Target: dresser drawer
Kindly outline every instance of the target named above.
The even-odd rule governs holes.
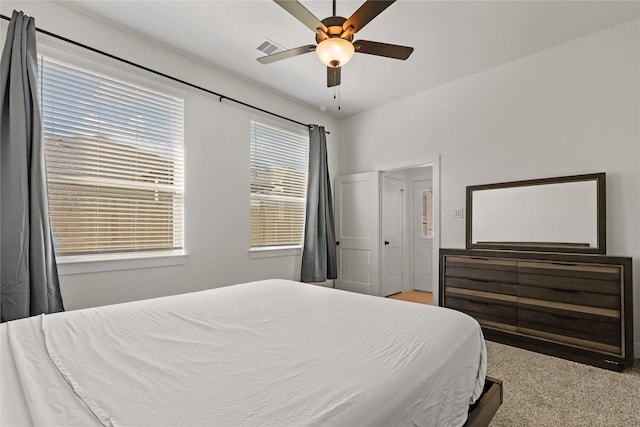
[[[499,259],[476,256],[446,256],[446,265],[453,267],[475,268],[484,269],[508,271],[517,271],[517,265],[516,260]]]
[[[594,321],[595,322],[606,323],[620,327],[621,325],[621,312],[618,310],[605,309],[596,307],[578,306],[580,305],[552,302],[541,300],[523,298],[519,298],[517,302],[517,308],[520,309],[535,311],[541,313],[547,313],[559,315],[573,319]]]
[[[517,275],[516,271],[511,272],[507,271],[473,268],[451,267],[446,266],[445,277],[466,278],[475,280],[508,283],[516,283]]]
[[[581,264],[571,264],[529,261],[517,261],[517,278],[518,284],[523,285],[582,292],[611,295],[621,295],[622,269],[617,266],[608,266]]]
[[[461,311],[475,318],[481,325],[497,327],[514,331],[516,330],[517,320],[516,312],[517,308],[516,296],[512,295],[496,294],[480,291],[451,287],[453,288],[446,288],[445,295],[445,306],[454,309]]]
[[[584,278],[618,282],[621,280],[621,267],[614,265],[582,264],[583,263],[561,262],[539,261],[531,260],[517,260],[518,271],[524,273],[530,273],[545,274],[551,276],[563,276]]]
[[[608,295],[588,292],[560,290],[542,287],[526,286],[518,286],[517,290],[519,298],[527,298],[558,302],[591,307],[597,307],[618,310],[620,309],[620,295]]]
[[[555,340],[562,342],[567,342],[566,337],[573,338],[568,341],[587,348],[591,348],[608,351],[615,354],[620,354],[620,350],[622,339],[620,332],[620,325],[577,318],[564,315],[559,311],[555,313],[546,313],[524,309],[520,307],[517,312],[517,322],[519,330],[524,329],[528,331],[538,331],[559,335]],[[581,344],[577,340],[583,341]]]
[[[445,285],[446,287],[466,289],[500,294],[513,295],[513,296],[517,295],[517,285],[510,283],[502,283],[485,280],[468,279],[453,277],[446,277],[446,281]]]
[[[505,260],[473,257],[449,256],[445,258],[445,277],[468,279],[480,281],[499,283],[508,283],[515,284],[517,279],[517,264],[515,260]]]
[[[515,302],[509,302],[493,300],[462,295],[448,294],[447,297],[447,307],[463,311],[467,311],[476,313],[480,315],[484,314],[497,318],[503,319],[509,323],[515,324],[517,318],[516,313],[516,306]]]

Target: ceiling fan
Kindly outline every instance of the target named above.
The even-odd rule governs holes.
[[[403,60],[407,59],[413,51],[412,47],[362,40],[353,41],[353,35],[396,1],[368,0],[347,19],[336,15],[336,0],[333,0],[333,15],[320,21],[297,0],[274,0],[274,2],[284,9],[306,26],[316,33],[316,39],[317,45],[310,44],[281,52],[257,58],[260,63],[267,64],[299,55],[315,51],[320,59],[327,67],[327,87],[340,86],[341,78],[341,67],[349,61],[354,53],[362,53]]]

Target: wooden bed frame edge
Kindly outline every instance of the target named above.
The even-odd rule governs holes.
[[[467,420],[463,426],[464,427],[488,427],[495,414],[503,401],[503,381],[493,378],[487,376],[483,392],[478,401],[470,407]]]

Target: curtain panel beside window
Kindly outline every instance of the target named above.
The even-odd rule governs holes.
[[[22,12],[14,11],[7,32],[7,36],[0,65],[0,162],[0,186],[1,190],[0,205],[1,230],[0,235],[0,270],[1,274],[0,297],[0,321],[7,321],[44,313],[64,311],[60,289],[49,220],[42,136],[42,128],[38,86],[36,39],[34,18],[25,16]]]
[[[326,134],[323,126],[314,126],[309,132],[309,177],[308,182],[305,232],[301,271],[301,282],[322,282],[328,279],[337,279],[337,272],[334,215],[330,179],[327,158]]]

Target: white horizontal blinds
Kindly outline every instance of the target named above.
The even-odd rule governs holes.
[[[251,247],[302,245],[306,197],[308,152],[308,133],[303,130],[299,132],[253,120],[251,124],[251,240]]]
[[[183,100],[67,65],[41,56],[40,68],[43,126],[49,195],[49,208],[57,254],[88,254],[179,249],[183,247]]]

